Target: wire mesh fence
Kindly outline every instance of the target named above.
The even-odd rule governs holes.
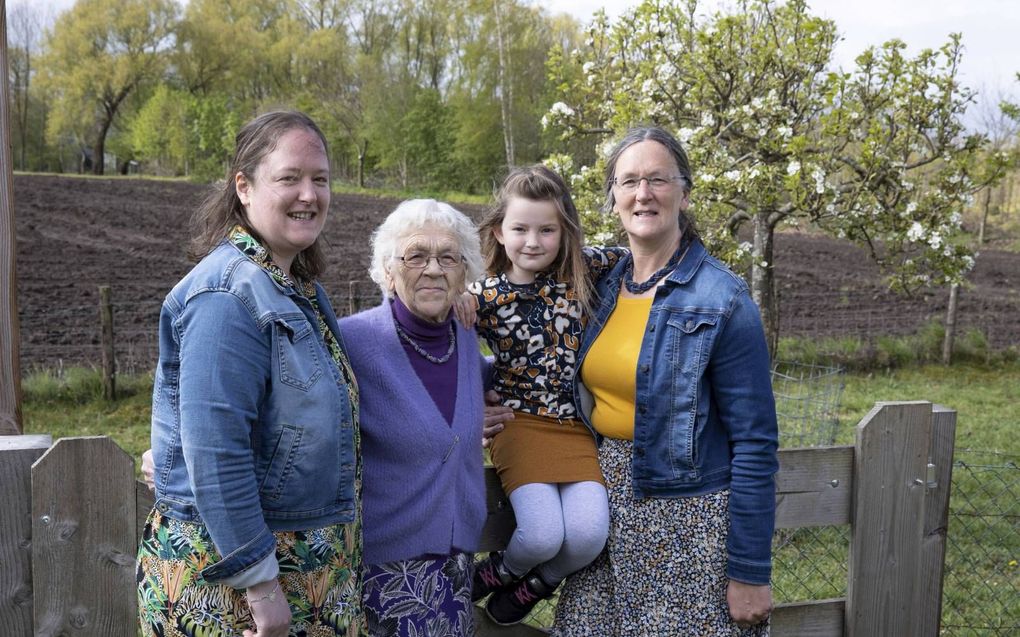
[[[942,634],[963,637],[977,636],[1020,635],[1020,477],[1020,456],[986,451],[958,449],[954,458],[943,599]]]
[[[837,366],[812,365],[789,361],[775,361],[772,370],[772,383],[776,404],[780,447],[800,447],[833,445],[836,437],[841,396],[844,388],[844,370]]]

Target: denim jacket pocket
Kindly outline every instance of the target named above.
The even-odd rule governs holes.
[[[700,378],[707,350],[714,338],[714,331],[721,314],[702,312],[677,312],[671,314],[667,320],[672,332],[671,354],[673,374],[671,385],[671,396],[669,442],[671,469],[674,477],[682,477],[686,479],[697,479],[698,473],[697,432]]]
[[[302,317],[288,319],[278,318],[274,321],[274,338],[281,382],[300,390],[307,391],[323,373],[317,350],[315,332],[310,323]]]
[[[266,500],[277,500],[281,497],[294,464],[302,436],[303,431],[300,427],[293,425],[283,425],[260,488],[260,496]]]

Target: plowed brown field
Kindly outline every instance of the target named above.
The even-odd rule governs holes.
[[[14,180],[17,239],[17,267],[22,369],[99,363],[98,285],[112,286],[120,369],[149,369],[155,357],[155,334],[160,300],[190,266],[185,256],[189,216],[208,188],[188,183],[135,179],[99,179],[18,174]],[[889,293],[863,251],[850,244],[815,235],[783,232],[777,239],[776,262],[781,296],[782,334],[822,336],[848,334],[869,336],[910,332],[930,318],[943,315],[946,299],[945,289],[905,298]],[[375,302],[379,292],[367,279],[370,233],[398,201],[360,196],[336,195],[326,230],[330,268],[322,281],[339,313]],[[1020,343],[1020,254],[987,250],[980,255],[971,279],[974,287],[962,293],[961,323],[982,328],[997,347]],[[476,216],[481,208],[464,207],[465,211]]]

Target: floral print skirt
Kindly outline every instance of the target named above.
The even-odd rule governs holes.
[[[697,635],[701,637],[768,637],[768,623],[743,630],[729,618],[726,596],[728,581],[725,575],[729,490],[688,498],[646,498],[635,500],[632,494],[632,441],[606,438],[599,449],[599,459],[606,479],[610,508],[610,530],[606,548],[592,564],[567,578],[560,595],[552,635],[559,637],[603,636],[628,637],[672,637],[678,635]]]
[[[202,570],[219,559],[205,525],[176,520],[153,510],[147,520],[138,554],[137,575],[140,634],[147,637],[240,637],[245,629],[253,628],[250,610],[243,591],[229,586],[206,582],[201,575]],[[289,637],[362,637],[368,635],[361,603],[361,543],[359,521],[306,531],[276,533],[281,588],[286,594],[293,616]]]
[[[471,597],[472,555],[459,553],[451,556],[406,560],[364,567],[364,606],[371,637],[473,637],[475,633]]]

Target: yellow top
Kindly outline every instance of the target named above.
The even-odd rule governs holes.
[[[618,298],[616,307],[585,357],[581,371],[581,378],[585,385],[593,393],[595,403],[591,418],[594,429],[606,437],[632,440],[634,431],[636,380],[637,363],[653,297],[635,299],[631,298]]]

